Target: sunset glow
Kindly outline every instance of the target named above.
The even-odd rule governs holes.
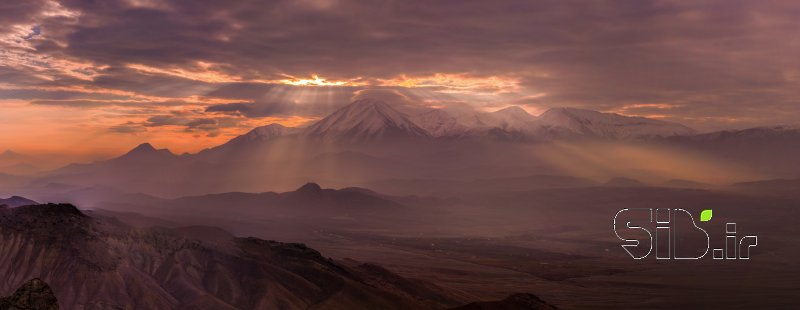
[[[784,38],[791,27],[780,26],[786,11],[779,5],[749,7],[747,11],[759,16],[706,27],[737,6],[704,7],[688,5],[656,6],[647,12],[678,12],[667,24],[684,26],[664,31],[663,20],[654,16],[642,19],[597,15],[558,17],[561,12],[572,12],[569,3],[553,4],[552,10],[511,10],[486,3],[480,9],[446,13],[431,6],[431,17],[442,22],[430,24],[412,15],[393,15],[358,3],[314,2],[241,8],[213,6],[195,8],[211,17],[199,21],[179,4],[160,1],[124,1],[105,9],[68,2],[41,0],[0,20],[0,102],[10,122],[1,126],[16,133],[0,149],[32,149],[35,142],[56,131],[60,138],[47,148],[56,149],[82,143],[89,148],[123,150],[136,143],[156,138],[177,151],[196,151],[246,131],[253,125],[275,121],[296,124],[319,118],[350,102],[361,90],[394,91],[423,106],[465,105],[486,112],[517,104],[535,115],[552,107],[569,106],[680,122],[702,130],[749,127],[774,123],[791,123],[799,114],[790,91],[798,86],[796,57],[780,57],[798,49]],[[569,20],[578,30],[592,18],[618,20],[619,28],[597,28],[601,37],[629,37],[628,42],[585,40],[580,31],[543,20]],[[354,27],[342,12],[361,6],[367,27]],[[706,28],[704,35],[729,38],[730,49],[687,29]],[[329,27],[311,27],[302,21],[306,15],[331,22]],[[566,31],[556,36],[539,35],[551,30]],[[253,16],[285,16],[266,20]],[[36,119],[39,127],[25,127]],[[633,28],[642,32],[638,35],[628,34]],[[753,110],[768,104],[770,109]]]
[[[394,309],[799,309],[800,191],[800,0],[450,0],[270,0],[266,1],[182,0],[0,0],[0,277],[0,309],[291,309],[351,310]]]

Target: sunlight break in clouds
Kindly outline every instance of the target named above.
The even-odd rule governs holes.
[[[495,94],[516,92],[520,90],[519,80],[513,78],[500,76],[478,77],[460,73],[454,74],[438,73],[431,76],[418,76],[412,77],[404,75],[389,79],[379,79],[379,86],[395,86],[411,88],[422,88],[426,87],[435,88],[440,88],[442,93],[488,93]]]
[[[363,82],[362,83],[361,78],[357,78],[348,80],[341,80],[337,81],[325,79],[318,76],[319,75],[314,74],[311,78],[308,79],[289,76],[289,78],[277,81],[281,84],[300,86],[363,86],[367,84]]]
[[[800,114],[796,100],[798,84],[798,44],[794,38],[797,27],[796,4],[791,1],[750,2],[710,1],[702,3],[678,1],[650,1],[585,3],[570,1],[543,2],[533,1],[478,2],[460,7],[441,2],[390,1],[381,7],[351,0],[253,3],[108,0],[100,4],[80,1],[29,0],[7,3],[0,15],[0,104],[29,103],[30,112],[43,108],[92,115],[94,137],[111,133],[121,141],[142,140],[154,129],[144,126],[149,118],[177,111],[189,112],[196,121],[225,116],[216,128],[204,127],[212,137],[175,126],[176,141],[219,138],[246,131],[250,124],[265,124],[273,118],[288,122],[293,118],[317,119],[348,103],[357,91],[374,88],[400,90],[431,106],[468,105],[486,112],[517,104],[534,113],[554,107],[573,107],[658,118],[682,123],[702,131],[793,123]],[[63,120],[54,117],[40,126],[54,126]],[[32,116],[21,107],[15,110],[19,118]],[[71,144],[86,138],[74,135]]]

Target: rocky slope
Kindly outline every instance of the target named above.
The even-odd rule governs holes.
[[[350,268],[326,258],[316,251],[301,244],[289,244],[252,238],[236,238],[214,229],[132,228],[113,218],[86,214],[69,204],[49,204],[0,209],[0,275],[0,292],[11,292],[26,279],[40,278],[50,284],[62,307],[66,309],[166,309],[189,308],[214,309],[431,309],[451,307],[463,303],[450,297],[439,288],[431,285],[411,285],[417,282],[403,281],[387,271],[375,272],[376,268]]]
[[[551,305],[532,294],[518,293],[520,294],[513,294],[502,300],[497,301],[475,302],[459,307],[451,309],[454,310],[546,310],[557,309],[555,306]]]

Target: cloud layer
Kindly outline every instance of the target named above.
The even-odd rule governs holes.
[[[206,134],[205,144],[217,143],[252,126],[271,121],[299,124],[326,114],[348,102],[358,91],[391,88],[427,104],[455,102],[479,108],[495,108],[513,104],[526,105],[534,112],[557,106],[573,106],[677,121],[704,130],[797,122],[800,118],[800,34],[800,5],[795,1],[562,1],[390,1],[372,2],[341,0],[265,1],[181,1],[127,0],[121,1],[35,0],[4,4],[0,13],[0,102],[27,102],[34,109],[79,109],[92,130],[127,136],[152,137],[158,134]]]

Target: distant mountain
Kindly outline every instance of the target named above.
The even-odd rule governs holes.
[[[301,129],[288,127],[275,123],[263,126],[257,127],[243,135],[236,137],[225,144],[232,145],[242,145],[255,142],[264,142],[273,140],[280,137],[299,133]]]
[[[716,147],[739,147],[746,148],[754,146],[761,146],[770,147],[782,144],[796,148],[800,148],[800,144],[796,143],[800,137],[800,128],[789,126],[774,126],[770,127],[759,127],[737,130],[726,130],[700,134],[687,136],[666,137],[664,140],[679,143],[712,145]]]
[[[396,195],[419,195],[447,197],[456,197],[471,193],[482,192],[494,192],[525,191],[539,189],[574,188],[595,186],[599,185],[588,179],[568,176],[548,175],[533,175],[529,176],[468,180],[460,179],[456,180],[434,179],[398,179],[378,180],[369,183],[369,187],[384,193],[388,193]]]
[[[34,157],[18,153],[11,150],[7,150],[0,154],[0,172],[16,175],[31,175],[40,172],[40,168],[30,163],[33,162],[37,162],[38,159]]]
[[[0,161],[22,161],[28,159],[28,156],[18,153],[12,150],[5,150],[4,152],[0,153]]]
[[[241,157],[243,152],[257,151],[266,148],[272,143],[283,138],[322,140],[327,142],[373,144],[398,141],[428,141],[438,139],[450,140],[463,138],[523,142],[549,141],[558,138],[581,137],[613,139],[631,139],[643,137],[685,135],[692,134],[693,130],[683,125],[638,117],[632,117],[571,108],[557,108],[549,110],[538,117],[530,114],[521,107],[512,106],[493,112],[484,112],[467,109],[426,109],[409,116],[381,100],[363,99],[349,104],[307,127],[293,128],[275,124],[258,127],[219,146],[200,152],[199,157],[216,161],[230,153]]]
[[[29,178],[21,176],[9,174],[4,173],[0,172],[0,187],[8,189],[16,188],[22,186],[28,182]]]
[[[135,161],[143,162],[152,161],[156,161],[166,159],[171,159],[177,157],[177,156],[167,149],[157,149],[153,147],[150,143],[142,143],[127,153],[112,160],[115,161],[128,161],[126,162]]]
[[[90,164],[72,164],[55,170],[49,173],[52,174],[60,175],[67,174],[80,174],[93,171],[90,170],[100,170],[105,173],[111,173],[117,170],[139,170],[145,166],[150,166],[157,163],[162,164],[177,160],[181,156],[177,156],[167,149],[156,149],[149,143],[142,143],[126,153],[118,157],[107,160],[95,162]]]
[[[7,279],[24,279],[39,278],[49,284],[61,307],[68,309],[84,308],[101,309],[301,309],[315,308],[336,309],[440,309],[463,304],[443,289],[432,284],[406,280],[388,271],[378,272],[362,268],[353,268],[324,257],[320,253],[301,244],[293,244],[250,238],[237,238],[220,230],[198,227],[172,229],[164,228],[132,228],[116,219],[94,214],[89,216],[72,205],[48,204],[0,210],[0,242],[6,246],[0,256],[0,268]],[[41,282],[35,282],[20,294],[29,296],[42,295],[48,291]],[[0,291],[12,292],[19,283],[15,281],[1,281]],[[0,299],[0,303],[19,302],[20,298]],[[36,253],[37,259],[31,259],[30,253]]]
[[[639,117],[633,117],[574,108],[553,108],[536,117],[530,114],[519,106],[511,106],[491,113],[474,111],[449,111],[445,109],[433,109],[410,117],[412,121],[427,131],[430,136],[441,138],[464,137],[481,137],[494,138],[506,141],[549,141],[555,139],[580,137],[610,139],[633,139],[649,137],[662,137],[691,135],[696,132],[692,129],[680,124]]]
[[[462,137],[467,136],[496,138],[507,141],[549,141],[554,139],[579,137],[613,139],[633,139],[647,137],[660,137],[691,135],[695,133],[693,129],[680,124],[639,117],[633,117],[574,108],[553,108],[538,116],[533,116],[519,106],[512,106],[493,112],[466,111],[462,110],[453,112],[443,109],[433,109],[410,118],[433,137]]]
[[[169,211],[178,214],[189,212],[196,214],[217,214],[221,212],[227,212],[244,216],[287,216],[303,218],[326,218],[344,216],[358,217],[379,215],[384,216],[401,213],[406,207],[371,191],[361,190],[356,190],[352,188],[338,190],[321,188],[317,183],[308,183],[294,191],[282,193],[267,192],[263,193],[245,193],[237,192],[185,197],[161,204],[170,207]]]
[[[112,187],[100,185],[78,188],[68,188],[60,189],[51,187],[47,190],[44,190],[35,197],[42,201],[55,201],[80,205],[86,208],[101,208],[110,203],[125,203],[149,206],[152,205],[157,205],[163,201],[160,198],[139,193],[129,193]]]
[[[21,206],[38,204],[37,202],[20,196],[13,196],[6,199],[0,199],[0,206],[5,205],[12,208]]]
[[[257,127],[246,133],[236,137],[221,145],[206,149],[198,153],[196,157],[202,160],[216,161],[230,159],[229,157],[245,157],[261,151],[268,147],[269,145],[282,137],[296,135],[303,131],[299,128],[288,127],[275,123]]]
[[[307,128],[302,132],[306,137],[339,142],[359,142],[370,141],[377,142],[382,140],[391,139],[425,138],[431,136],[428,132],[410,120],[408,116],[384,102],[370,99],[363,99],[354,102],[338,110]]]
[[[696,132],[692,129],[680,124],[662,121],[641,117],[632,117],[611,113],[603,113],[590,110],[571,108],[551,108],[538,117],[540,125],[555,131],[557,135],[564,135],[583,136],[616,139],[625,139],[662,136],[662,137],[691,135]]]
[[[190,171],[197,170],[192,161],[185,156],[178,156],[166,149],[157,149],[148,143],[143,143],[125,154],[116,158],[85,164],[73,164],[51,171],[35,180],[36,184],[60,183],[76,187],[92,187],[97,186],[112,187],[134,192],[144,192],[162,194],[170,192],[172,187],[179,183],[185,184],[203,180],[189,178],[185,179]]]
[[[800,147],[800,128],[789,126],[772,126],[735,130],[726,130],[687,136],[662,137],[653,141],[660,144],[683,149],[713,157],[718,160],[741,163],[744,168],[761,172],[776,178],[800,178]]]
[[[604,184],[605,186],[616,187],[642,187],[646,186],[646,184],[638,180],[630,178],[620,177],[615,177],[608,181]]]
[[[31,164],[24,162],[19,162],[21,163],[16,163],[1,167],[0,166],[0,170],[9,173],[17,175],[32,175],[41,172],[40,168]]]
[[[517,107],[510,107],[493,112],[484,112],[463,108],[413,110],[416,115],[408,115],[400,110],[411,112],[377,100],[364,99],[352,103],[307,127],[294,128],[273,124],[256,128],[221,145],[198,153],[178,156],[165,149],[160,150],[146,143],[117,158],[86,164],[76,164],[35,176],[35,184],[61,183],[81,188],[101,186],[165,197],[177,197],[238,191],[255,192],[289,189],[297,183],[315,180],[338,187],[373,184],[379,180],[420,180],[491,179],[539,174],[568,175],[574,173],[557,154],[571,151],[557,149],[563,145],[548,146],[550,142],[580,143],[587,141],[636,143],[636,147],[656,144],[688,156],[704,153],[753,170],[769,172],[762,177],[800,178],[800,130],[789,128],[766,128],[698,134],[686,126],[657,120],[571,108],[553,108],[536,117]],[[11,177],[0,177],[0,184],[22,184]]]
[[[705,189],[712,188],[713,185],[706,183],[689,180],[679,179],[671,179],[664,183],[663,182],[663,186],[669,187],[682,188],[701,189]]]
[[[743,192],[763,194],[784,195],[792,195],[797,193],[798,188],[800,188],[800,179],[773,179],[769,180],[763,180],[734,183],[730,188],[739,192]]]

